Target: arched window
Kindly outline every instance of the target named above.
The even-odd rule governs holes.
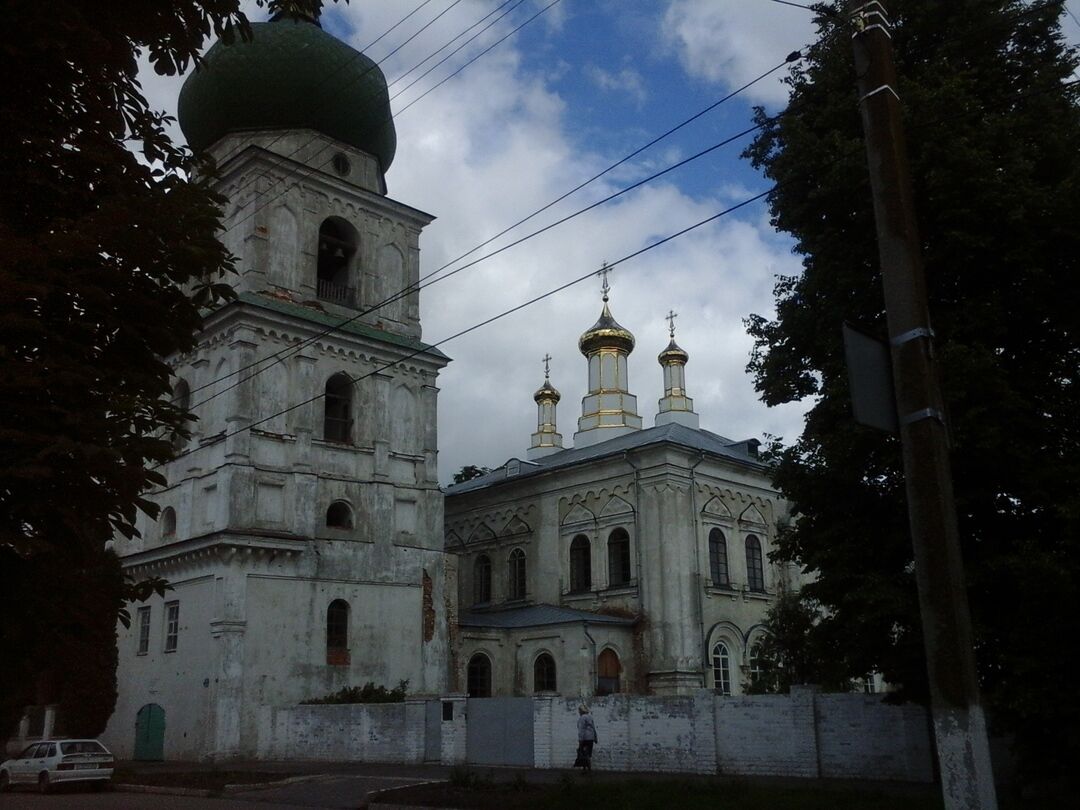
[[[526,575],[526,555],[522,549],[516,548],[509,554],[508,566],[509,582],[508,593],[510,599],[519,600],[525,598],[527,582]]]
[[[331,377],[326,384],[324,400],[324,439],[331,442],[351,443],[352,431],[352,406],[353,384],[349,376],[342,372]]]
[[[467,695],[471,698],[480,698],[491,697],[492,691],[492,683],[491,664],[487,656],[481,653],[477,653],[469,660],[467,672]]]
[[[712,652],[712,661],[714,688],[718,693],[725,695],[731,695],[730,656],[728,646],[723,642],[719,642],[714,645]]]
[[[487,555],[482,554],[474,561],[473,578],[473,604],[484,604],[490,602],[491,598],[491,561]]]
[[[628,584],[631,579],[631,568],[630,539],[626,529],[618,528],[609,534],[608,545],[608,564],[609,586],[616,586]]]
[[[570,545],[570,592],[581,592],[588,591],[591,587],[591,553],[589,539],[583,535],[576,535]]]
[[[349,285],[350,265],[357,248],[357,237],[355,229],[343,219],[332,217],[324,221],[320,227],[318,246],[317,275],[317,298],[355,307],[355,290]]]
[[[756,643],[749,647],[747,655],[748,671],[751,685],[756,686],[760,685],[763,674],[760,652],[760,645]]]
[[[765,592],[762,551],[760,542],[756,536],[750,534],[745,541],[747,570],[747,580],[750,590],[756,592]]]
[[[597,695],[606,695],[620,692],[620,685],[621,665],[617,653],[610,649],[605,649],[599,654],[597,662]]]
[[[552,692],[556,691],[556,666],[553,657],[547,653],[541,653],[536,659],[534,663],[534,692]]]
[[[160,519],[162,536],[166,538],[174,537],[176,532],[176,517],[175,510],[171,507],[167,507],[161,511]]]
[[[349,606],[346,601],[338,599],[331,602],[327,609],[326,628],[326,650],[327,664],[334,665],[346,665],[350,664],[348,644]]]
[[[189,385],[184,379],[179,379],[174,387],[172,397],[172,403],[179,410],[186,413],[191,409],[191,394]],[[172,442],[174,452],[179,453],[183,451],[187,445],[188,439],[179,433],[175,433]]]
[[[352,512],[348,504],[343,501],[336,501],[329,506],[326,516],[326,526],[330,528],[349,529],[353,528]]]
[[[730,584],[729,576],[726,540],[722,532],[714,527],[709,533],[709,553],[711,581],[714,586],[726,586]]]

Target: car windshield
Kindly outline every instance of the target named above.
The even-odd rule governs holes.
[[[66,755],[71,754],[93,754],[108,753],[102,745],[96,741],[88,740],[90,741],[79,741],[63,742],[60,744],[62,753]]]

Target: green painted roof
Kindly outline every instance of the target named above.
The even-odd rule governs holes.
[[[285,16],[270,22],[252,24],[252,39],[246,42],[238,38],[231,44],[215,43],[200,66],[186,79],[179,97],[178,120],[190,146],[196,153],[207,148],[227,133],[240,130],[309,128],[376,156],[385,174],[396,151],[396,134],[391,115],[385,76],[373,61],[308,20]]]
[[[337,315],[332,315],[314,308],[251,292],[239,292],[237,298],[240,302],[294,316],[318,325],[336,327],[335,331],[356,335],[394,345],[413,352],[421,352],[432,357],[448,361],[451,359],[437,348],[410,337],[396,334],[363,324],[358,320],[340,325],[343,319]]]

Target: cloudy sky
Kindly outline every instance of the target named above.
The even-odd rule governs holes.
[[[390,196],[438,217],[422,236],[421,274],[432,272],[535,211],[770,68],[814,38],[809,12],[769,0],[554,0],[431,0],[369,49],[369,44],[421,4],[422,0],[354,0],[348,5],[328,3],[322,26],[378,61],[389,82],[398,136],[398,153],[387,177]],[[737,440],[769,433],[795,439],[808,403],[768,409],[758,400],[745,368],[751,345],[742,321],[750,312],[771,316],[773,280],[801,268],[789,239],[770,228],[765,204],[760,201],[621,265],[611,275],[612,314],[638,338],[630,363],[630,384],[646,426],[652,425],[663,383],[656,357],[667,343],[665,314],[677,311],[677,341],[690,355],[686,383],[705,428]],[[421,292],[424,339],[431,344],[764,191],[768,184],[739,156],[749,138],[745,138]],[[440,377],[440,481],[467,464],[495,466],[524,455],[537,420],[532,394],[543,381],[542,356],[551,353],[551,381],[563,394],[557,421],[569,447],[586,387],[586,366],[576,340],[600,315],[600,281],[592,278],[496,323],[441,346],[454,360]],[[786,100],[781,70],[469,258],[476,258],[747,128],[755,103],[777,112]],[[506,16],[423,80],[403,88],[480,28],[475,28],[404,79],[395,80],[492,12],[484,26],[508,10]],[[154,105],[173,112],[182,78],[163,79],[144,70],[144,86]],[[454,77],[404,109],[441,79],[542,10],[531,22]],[[440,18],[393,56],[386,55],[441,13]],[[1066,17],[1064,26],[1074,43],[1080,36],[1076,22]],[[266,15],[252,8],[252,20]]]

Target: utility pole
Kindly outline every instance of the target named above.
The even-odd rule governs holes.
[[[996,800],[984,714],[979,700],[969,611],[964,582],[943,403],[935,365],[920,242],[916,226],[893,56],[889,22],[881,1],[854,4],[852,14],[854,55],[870,175],[886,309],[909,513],[943,797],[946,810],[996,810]]]

